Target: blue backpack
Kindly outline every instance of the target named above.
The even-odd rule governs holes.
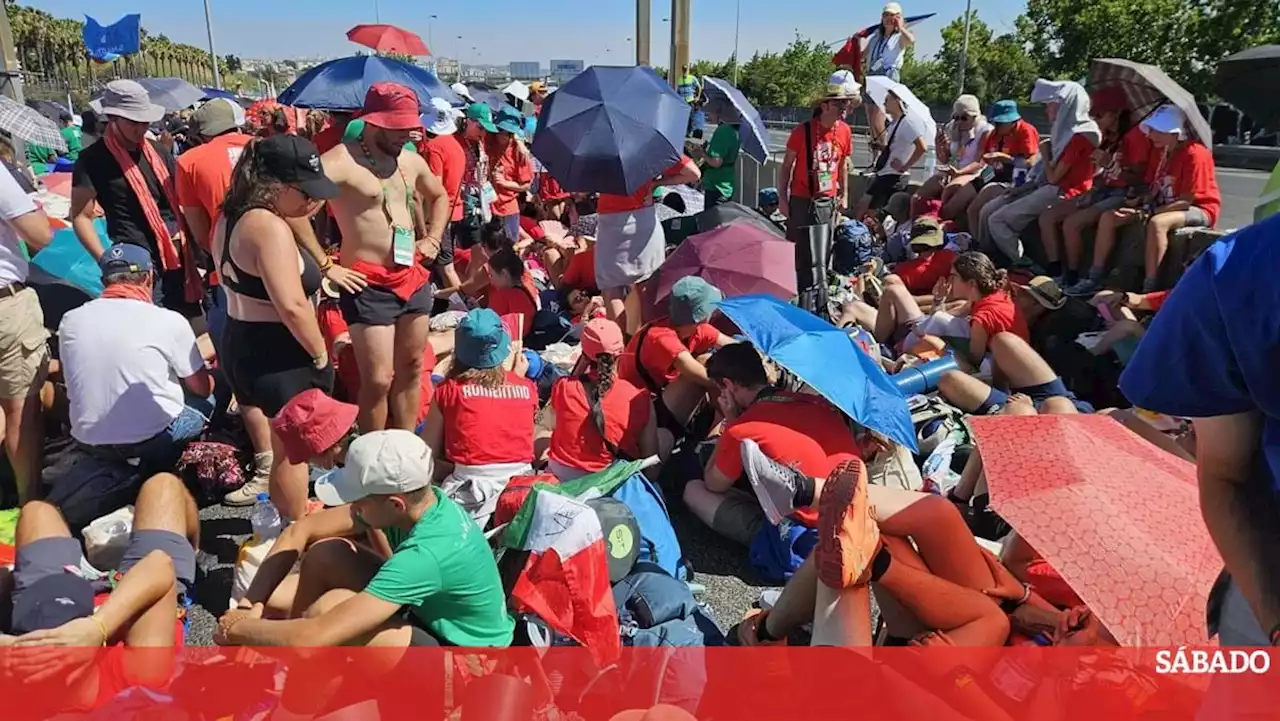
[[[658,566],[671,577],[683,582],[691,580],[691,572],[671,522],[662,492],[642,473],[636,473],[617,487],[610,495],[627,506],[635,517],[643,542],[637,559],[637,569],[641,563],[649,563]]]

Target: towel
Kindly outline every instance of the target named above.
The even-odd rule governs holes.
[[[1050,81],[1038,78],[1031,94],[1031,102],[1048,103],[1059,103],[1059,109],[1050,134],[1053,156],[1053,160],[1057,161],[1073,137],[1078,134],[1086,135],[1095,147],[1100,146],[1102,135],[1099,126],[1090,117],[1090,102],[1088,94],[1080,84],[1069,81]]]

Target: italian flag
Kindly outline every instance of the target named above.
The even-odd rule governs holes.
[[[640,462],[616,463],[605,470],[559,486],[537,484],[504,532],[503,545],[510,549],[529,551],[529,558],[510,596],[516,612],[534,613],[556,631],[572,638],[588,650],[597,664],[603,666],[616,661],[621,653],[618,617],[608,573],[603,532],[597,514],[585,504],[590,499],[607,495],[642,467]]]

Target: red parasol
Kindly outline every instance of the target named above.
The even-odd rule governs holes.
[[[380,53],[395,53],[413,56],[425,56],[431,53],[419,35],[392,25],[382,24],[362,24],[354,27],[347,32],[347,38],[351,41],[373,49]]]
[[[1164,646],[1207,643],[1205,608],[1209,591],[1223,564],[1200,515],[1195,466],[1153,446],[1109,417],[1093,415],[973,417],[970,421],[985,468],[992,507],[1055,568],[1121,644],[1131,646]]]
[[[752,294],[765,294],[789,302],[796,294],[795,252],[793,244],[748,221],[736,220],[726,225],[689,237],[666,259],[659,271],[660,278],[654,299],[660,303],[669,295],[672,285],[683,276],[697,275],[718,288],[727,299]]]

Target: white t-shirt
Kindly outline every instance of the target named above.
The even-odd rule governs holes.
[[[76,440],[89,445],[129,444],[144,441],[166,429],[184,408],[183,387],[179,379],[189,377],[205,367],[190,323],[177,312],[132,299],[98,298],[65,314],[59,328],[60,357],[70,405],[71,433]]]
[[[10,221],[38,209],[31,197],[25,193],[7,169],[0,167],[0,219],[4,220],[0,224],[0,289],[16,282],[26,282],[29,265],[23,255],[17,233]]]
[[[894,160],[904,164],[909,161],[915,150],[915,141],[922,136],[916,123],[907,122],[905,117],[891,123],[886,129],[884,136],[887,142],[891,141],[888,148],[889,159],[885,166],[876,173],[880,175],[897,175],[911,170],[901,171],[893,169]]]
[[[905,54],[901,43],[902,32],[895,32],[886,38],[883,34],[883,27],[879,27],[868,37],[868,75],[885,75],[892,70],[901,70],[905,60]]]

